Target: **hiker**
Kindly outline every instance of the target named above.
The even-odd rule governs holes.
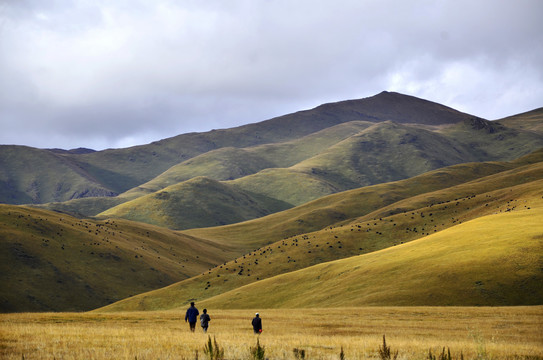
[[[198,309],[194,306],[194,302],[191,302],[191,306],[187,309],[185,318],[185,322],[189,322],[190,329],[191,333],[195,331],[195,327],[198,317],[199,313]]]
[[[255,334],[260,334],[262,331],[262,322],[258,312],[255,314],[255,318],[253,318],[252,323],[253,329]]]
[[[200,317],[201,326],[203,329],[204,333],[206,333],[208,329],[208,324],[210,320],[211,320],[209,315],[207,313],[207,309],[203,309],[203,313]]]

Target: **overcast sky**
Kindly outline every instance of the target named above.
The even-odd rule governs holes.
[[[372,96],[384,90],[395,91],[431,100],[488,119],[497,119],[543,106],[543,0],[253,0],[0,0],[0,143],[63,148],[89,147],[97,150],[143,144],[184,133],[231,127],[263,120],[330,102]]]

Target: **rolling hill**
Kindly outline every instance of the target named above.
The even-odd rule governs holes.
[[[143,186],[148,192],[189,176],[188,172],[178,172],[198,163],[197,173],[206,173],[213,177],[222,177],[213,170],[224,169],[233,164],[229,173],[249,174],[245,176],[237,175],[236,179],[222,182],[229,192],[241,191],[252,194],[253,201],[241,203],[234,197],[221,197],[214,186],[206,190],[202,188],[190,190],[191,180],[185,180],[185,185],[172,185],[156,192],[154,196],[148,195],[128,201],[102,212],[99,216],[118,217],[155,224],[181,230],[196,227],[214,226],[254,219],[268,213],[300,205],[327,195],[364,186],[404,179],[446,166],[473,161],[512,159],[514,155],[523,155],[530,149],[543,147],[543,137],[529,132],[512,129],[483,120],[471,119],[447,128],[434,131],[410,125],[397,124],[387,121],[375,124],[347,123],[334,127],[335,131],[349,125],[353,130],[360,126],[359,131],[326,147],[321,147],[320,152],[289,167],[278,167],[284,156],[273,157],[270,153],[283,154],[284,144],[265,145],[267,157],[261,152],[263,147],[240,149],[224,149],[199,156],[167,171],[168,176],[161,176]],[[297,149],[304,148],[316,142],[314,135],[296,141]],[[150,209],[156,209],[161,206],[161,218],[149,215]],[[229,207],[232,212],[221,216],[214,209]],[[193,212],[189,204],[199,198],[197,212]],[[168,200],[158,195],[163,190],[172,195]],[[258,165],[265,168],[251,175],[248,167],[258,170]],[[322,139],[323,133],[332,133],[331,128],[319,133]],[[293,163],[292,156],[282,163]],[[270,201],[282,206],[270,205]],[[175,178],[172,173],[183,176]],[[205,198],[202,194],[210,194]]]
[[[76,311],[89,310],[144,291],[155,289],[198,274],[238,254],[227,247],[208,241],[198,240],[163,228],[120,220],[107,220],[103,221],[83,220],[44,210],[12,205],[0,205],[0,279],[2,286],[0,297],[0,312],[29,311]]]
[[[230,292],[235,293],[244,286],[289,273],[322,263],[364,254],[370,256],[375,252],[409,243],[428,236],[440,234],[452,241],[449,234],[458,234],[458,225],[499,213],[507,213],[526,210],[527,217],[540,223],[543,192],[543,152],[539,152],[510,163],[467,164],[459,165],[406,180],[359,189],[329,196],[303,206],[244,223],[215,228],[189,230],[185,234],[201,238],[211,237],[219,243],[251,249],[243,256],[223,264],[205,273],[164,288],[123,300],[99,311],[111,311],[171,309],[186,305],[188,301],[196,299],[200,302]],[[536,293],[532,299],[541,303],[543,299],[535,287],[536,282],[530,280],[525,288]],[[227,307],[252,307],[250,302],[224,300]],[[484,304],[506,304],[498,298],[489,297]],[[471,181],[458,181],[465,174],[472,174]],[[539,269],[538,256],[535,263],[530,264],[530,269]],[[501,289],[513,294],[518,288]],[[443,304],[443,298],[436,298],[435,304]],[[483,268],[484,272],[495,272],[494,268]],[[420,276],[431,277],[430,271]],[[221,306],[210,301],[210,306]],[[322,303],[310,305],[326,306]],[[517,227],[525,226],[522,221]],[[521,235],[519,241],[526,241]],[[289,291],[296,292],[293,286]],[[465,303],[473,304],[469,299]]]
[[[230,308],[254,306],[254,294],[267,284],[284,295],[284,303],[270,295],[269,306],[327,306],[321,296],[303,302],[293,291],[296,279],[320,279],[330,295],[351,290],[360,296],[336,300],[339,307],[378,303],[395,304],[450,304],[512,305],[543,303],[541,292],[534,284],[541,281],[541,241],[538,233],[543,199],[543,142],[541,109],[492,122],[434,103],[400,94],[384,92],[369,98],[328,104],[254,124],[203,133],[185,134],[146,145],[105,151],[40,149],[18,146],[0,146],[0,202],[13,203],[0,206],[1,311],[79,311],[102,307],[99,311],[176,309],[193,299]],[[504,259],[505,254],[521,254],[527,248],[532,255],[515,264]],[[507,263],[508,276],[502,276],[491,267],[498,261]],[[311,297],[319,281],[310,280],[301,293]],[[423,277],[429,292],[416,291],[416,275]],[[387,279],[386,286],[364,276],[358,270]],[[320,272],[338,278],[337,284],[318,277]],[[497,241],[500,223],[508,226],[503,239]],[[470,266],[460,269],[450,268],[468,258]],[[478,243],[476,229],[489,227]],[[400,272],[405,286],[393,282]],[[435,268],[433,258],[444,266]],[[412,263],[414,273],[405,270]],[[373,291],[374,297],[361,295]],[[361,281],[347,285],[353,278]],[[468,255],[462,258],[462,247]]]
[[[541,270],[543,243],[543,205],[540,201],[536,208],[485,216],[402,245],[367,254],[317,265],[252,283],[200,302],[200,306],[211,308],[305,308],[372,306],[483,306],[540,305],[543,300],[543,274]]]

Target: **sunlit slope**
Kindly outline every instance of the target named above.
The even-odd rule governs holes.
[[[335,193],[365,186],[409,178],[432,170],[456,164],[476,161],[512,159],[543,145],[543,136],[531,132],[506,128],[499,124],[476,118],[472,118],[441,131],[434,131],[417,126],[394,123],[386,121],[375,124],[362,123],[348,124],[362,129],[340,141],[344,133],[334,136],[335,141],[324,142],[321,137],[326,133],[334,133],[331,128],[320,132],[322,147],[318,153],[314,145],[311,151],[302,150],[314,141],[317,133],[295,142],[242,149],[228,148],[206,153],[172,168],[158,178],[124,194],[126,199],[160,189],[165,186],[190,177],[192,172],[196,174],[207,174],[213,179],[235,179],[224,184],[235,185],[237,189],[260,195],[265,199],[273,199],[293,207]],[[192,227],[206,227],[229,222],[225,218],[201,217],[200,223],[188,222],[177,216],[174,224],[151,222],[163,226],[172,226],[176,229],[186,229]],[[127,202],[122,209],[132,208],[130,218],[145,221],[149,216],[137,216],[138,211],[149,212],[133,203]],[[244,216],[231,217],[238,222],[262,216],[262,212],[247,211]],[[199,196],[184,187],[183,199]],[[209,203],[199,202],[204,207],[215,207],[214,201],[211,197]],[[125,216],[115,210],[107,212],[108,216]],[[233,201],[223,206],[237,207],[237,203]],[[294,145],[291,155],[283,150]],[[338,131],[348,125],[342,124],[333,128]],[[302,160],[288,167],[281,167],[298,160]],[[316,154],[304,159],[301,154]],[[257,202],[255,208],[268,206]],[[173,212],[178,210],[170,207]]]
[[[184,233],[197,237],[211,239],[230,244],[244,244],[253,249],[282,239],[291,236],[315,231],[342,221],[363,216],[400,201],[419,195],[424,199],[428,196],[424,194],[444,189],[443,199],[469,196],[472,192],[469,187],[461,194],[447,189],[451,187],[510,170],[529,165],[534,165],[537,172],[541,165],[536,165],[543,161],[543,150],[540,150],[512,162],[494,162],[461,164],[433,171],[405,180],[365,187],[327,196],[297,207],[261,218],[246,222],[219,227],[194,229],[184,231]],[[482,187],[479,191],[483,192],[502,188],[502,181],[493,181],[489,177],[489,188]],[[515,181],[525,182],[523,176],[514,176]]]
[[[186,161],[185,165],[190,166],[195,163],[205,167],[211,176],[221,177],[219,169],[226,169],[233,159],[238,165],[245,161],[246,167],[233,165],[228,174],[238,179],[222,182],[208,181],[209,189],[204,189],[204,184],[192,188],[193,180],[188,181],[125,203],[101,213],[100,216],[112,216],[150,223],[175,229],[183,229],[230,224],[252,219],[274,212],[303,204],[328,195],[355,188],[407,178],[444,166],[476,159],[468,147],[455,140],[425,129],[387,122],[367,126],[361,131],[325,149],[319,154],[287,168],[268,168],[251,175],[241,177],[240,173],[256,171],[261,167],[272,167],[281,162],[262,152],[258,155],[251,149],[223,149]],[[238,196],[220,196],[221,191],[227,194],[240,193],[249,194],[251,201],[240,201]],[[161,187],[151,181],[145,191]],[[196,213],[191,208],[191,202],[197,202]],[[172,196],[166,200],[162,195],[166,192]],[[213,209],[229,209],[228,212],[213,211]],[[174,181],[175,177],[160,178],[164,180]],[[272,146],[266,146],[270,153]],[[212,173],[213,168],[219,173]]]
[[[504,118],[497,121],[496,122],[511,128],[515,129],[531,131],[543,135],[543,108],[539,108],[534,110],[520,114]]]
[[[230,250],[208,241],[196,240],[169,230],[149,225],[121,220],[94,221],[77,219],[66,215],[22,206],[0,205],[0,279],[2,286],[0,294],[0,312],[23,311],[80,311],[95,308],[141,292],[152,290],[195,275],[235,256]]]
[[[203,300],[250,283],[324,262],[373,252],[399,245],[439,232],[476,218],[502,212],[509,212],[535,207],[543,196],[543,164],[538,163],[515,168],[466,183],[405,198],[373,211],[366,209],[365,214],[348,218],[337,216],[333,224],[312,232],[302,232],[271,243],[264,243],[265,237],[260,237],[251,231],[258,232],[256,228],[245,228],[246,232],[227,230],[233,226],[210,229],[190,230],[192,234],[203,231],[223,230],[220,241],[240,247],[245,239],[249,250],[245,255],[235,260],[227,262],[203,274],[170,286],[113,304],[105,309],[110,311],[167,309],[184,305],[192,299]],[[389,188],[387,193],[398,197],[399,184],[394,184],[397,188]],[[265,228],[259,235],[272,230],[262,221],[261,226]],[[332,219],[332,209],[327,209],[328,221]],[[442,173],[440,177],[443,181],[452,177]],[[345,205],[338,201],[335,206]],[[284,212],[290,213],[295,209]]]
[[[122,218],[177,229],[195,228],[212,225],[221,225],[243,221],[249,218],[259,217],[289,208],[289,204],[283,203],[272,198],[267,198],[258,194],[254,194],[208,178],[199,177],[178,184],[172,185],[160,191],[140,197],[102,212],[97,216]]]
[[[200,176],[216,180],[232,180],[256,173],[267,168],[287,167],[318,154],[329,147],[346,138],[356,134],[373,124],[369,122],[359,121],[352,121],[347,123],[337,125],[297,139],[289,141],[243,148],[227,147],[211,151],[188,160],[174,166],[152,180],[120,195],[128,200],[143,195],[160,190],[168,186]]]
[[[476,161],[483,161],[496,160],[505,161],[517,158],[533,151],[536,149],[543,147],[543,138],[542,134],[532,131],[508,127],[499,122],[489,121],[477,118],[471,118],[440,131],[443,135],[454,139],[468,147],[476,158]],[[538,115],[529,127],[536,128],[536,124],[541,122],[543,118]]]
[[[536,208],[485,216],[409,243],[377,252],[322,264],[257,282],[200,302],[200,306],[210,308],[270,308],[329,307],[387,305],[422,305],[426,306],[445,305],[465,306],[470,305],[543,305],[543,208],[540,200]]]
[[[339,189],[344,190],[408,178],[439,168],[456,164],[475,161],[476,157],[463,145],[438,133],[420,128],[416,126],[409,126],[388,122],[384,122],[375,125],[335,145],[319,155],[299,163],[291,168],[296,171],[315,174],[318,178],[335,185]]]

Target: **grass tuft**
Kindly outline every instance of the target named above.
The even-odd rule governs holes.
[[[208,340],[205,346],[204,347],[204,353],[208,358],[210,360],[223,360],[224,358],[224,349],[221,348],[218,344],[215,337],[213,339],[213,343],[211,340],[210,336],[208,336]]]
[[[398,352],[396,349],[396,352],[392,353],[391,348],[390,346],[387,346],[386,341],[385,335],[383,335],[383,342],[382,347],[380,346],[378,351],[380,360],[396,360],[398,356]]]
[[[251,355],[253,360],[264,360],[265,356],[265,347],[260,345],[259,340],[259,338],[257,338],[257,342],[255,347],[251,347],[250,350]]]

